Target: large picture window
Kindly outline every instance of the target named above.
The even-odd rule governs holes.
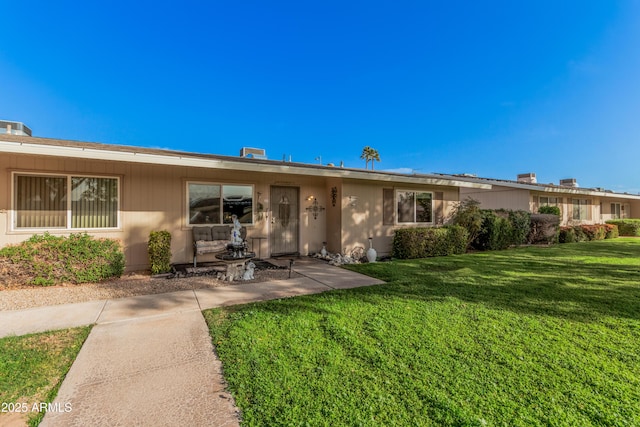
[[[397,209],[397,223],[433,223],[433,194],[429,192],[403,191],[396,191]]]
[[[119,192],[119,178],[92,177],[71,175],[64,176],[56,175],[35,175],[15,174],[14,179],[14,197],[13,204],[15,229],[79,229],[118,228]]]
[[[573,210],[572,219],[575,220],[590,220],[591,218],[590,200],[586,199],[573,199],[572,202],[573,206]]]
[[[227,185],[204,183],[190,183],[187,184],[188,211],[188,225],[223,224],[228,224],[232,223],[232,215],[236,215],[241,223],[250,225],[253,221],[253,186],[247,185]]]

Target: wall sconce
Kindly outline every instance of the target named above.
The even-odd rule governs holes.
[[[348,196],[350,206],[352,207],[356,207],[357,206],[358,196]]]
[[[313,215],[314,220],[316,220],[319,214],[320,213],[325,210],[325,208],[319,205],[317,199],[313,198],[313,202],[311,206],[310,206],[304,209]]]
[[[314,200],[314,196],[313,195],[309,195],[306,199],[308,201]]]

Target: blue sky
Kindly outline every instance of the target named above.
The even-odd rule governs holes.
[[[486,177],[514,180],[518,173],[536,172],[540,183],[557,182],[563,178],[576,178],[581,187],[604,187],[616,191],[640,192],[640,1],[392,1],[214,1],[150,2],[0,1],[4,15],[0,31],[0,119],[22,121],[32,128],[35,136],[174,149],[237,156],[242,146],[265,148],[269,159],[289,158],[304,163],[343,163],[349,167],[365,167],[359,157],[365,144],[377,149],[382,159],[375,169],[414,171],[418,173],[471,173]]]

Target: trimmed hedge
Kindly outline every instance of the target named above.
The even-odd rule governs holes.
[[[94,282],[113,277],[119,277],[124,271],[124,255],[120,243],[113,239],[96,239],[86,233],[71,234],[67,237],[50,235],[48,232],[41,235],[35,235],[20,244],[7,246],[0,250],[0,257],[5,258],[10,264],[19,268],[18,273],[28,284],[46,286],[65,283],[73,284]]]
[[[618,237],[618,227],[612,224],[597,224],[593,225],[582,225],[561,227],[560,230],[558,239],[560,243],[569,243],[589,241],[609,239]]]
[[[463,227],[454,225],[453,226],[435,227],[404,228],[395,231],[392,246],[392,257],[402,259],[410,259],[431,257],[465,253],[467,245],[468,233]]]
[[[555,214],[541,214],[532,214],[530,220],[530,232],[527,239],[529,243],[535,244],[540,243],[557,243],[560,220],[559,216]]]
[[[159,274],[171,271],[171,234],[165,230],[160,231],[154,231],[150,232],[148,247],[148,251],[151,269],[152,274]]]
[[[620,236],[640,236],[640,219],[618,219],[616,220],[610,220],[606,221],[606,224],[616,225],[618,228]]]
[[[472,244],[473,247],[478,250],[498,250],[507,248],[509,246],[512,233],[512,227],[509,221],[505,218],[496,214],[496,212],[491,210],[482,210],[482,227],[478,236]]]
[[[546,214],[557,215],[559,218],[561,214],[561,211],[559,207],[555,206],[540,206],[538,210],[539,215],[540,214]]]
[[[526,243],[530,230],[531,213],[525,211],[491,210],[482,210],[482,226],[480,232],[472,245],[475,249],[482,250],[496,250],[505,249],[513,245],[520,245]]]

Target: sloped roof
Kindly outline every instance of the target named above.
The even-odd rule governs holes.
[[[435,174],[431,175],[414,175],[350,168],[344,168],[310,164],[208,154],[152,148],[46,138],[11,135],[0,135],[0,152],[89,159],[165,165],[210,168],[259,172],[346,178],[397,183],[418,184],[489,189],[490,184],[465,181],[454,177]]]
[[[640,195],[625,193],[619,193],[608,190],[596,188],[589,188],[573,187],[550,184],[534,183],[526,183],[510,180],[499,179],[478,177],[466,175],[458,175],[436,174],[444,177],[448,177],[452,179],[458,179],[469,182],[478,183],[485,183],[494,186],[498,186],[542,192],[559,194],[584,195],[606,197],[613,197],[625,199],[631,199],[640,200]]]

